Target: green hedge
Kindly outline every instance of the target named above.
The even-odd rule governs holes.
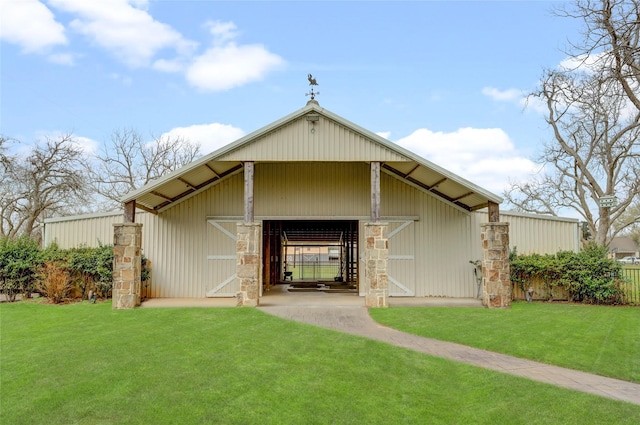
[[[5,238],[0,239],[0,289],[5,295],[8,301],[15,301],[17,294],[30,294],[35,288],[38,276],[38,271],[42,264],[42,257],[37,242],[26,236],[15,239]]]
[[[97,248],[84,246],[64,250],[53,244],[45,249],[40,249],[35,241],[27,237],[21,237],[16,239],[0,238],[0,289],[6,296],[8,301],[14,301],[19,293],[28,298],[33,292],[48,296],[50,300],[63,301],[69,299],[87,299],[91,291],[101,298],[111,297],[113,265],[113,246],[100,244]],[[150,274],[147,259],[143,256],[142,281],[148,280]],[[69,284],[60,284],[61,274]]]
[[[591,243],[581,251],[577,253],[569,251],[561,251],[554,255],[542,255],[538,254],[520,255],[514,250],[510,256],[511,278],[512,284],[517,284],[525,292],[533,280],[540,280],[549,292],[555,287],[563,287],[569,294],[572,301],[599,304],[622,304],[622,290],[621,265],[613,259],[607,258],[608,249]]]

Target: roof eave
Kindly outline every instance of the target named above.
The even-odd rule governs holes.
[[[284,123],[297,118],[311,111],[315,111],[320,113],[324,110],[311,102],[304,107],[272,123],[242,137],[190,163],[135,190],[129,192],[119,199],[121,202],[126,203],[136,199],[141,194],[157,188],[174,178],[185,174],[234,150],[248,142],[261,136],[275,129]]]

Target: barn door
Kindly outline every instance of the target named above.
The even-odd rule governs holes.
[[[237,237],[237,220],[225,220],[207,219],[207,244],[208,278],[206,285],[205,292],[207,297],[234,297],[240,288],[236,278],[236,267],[237,249],[236,245]]]
[[[414,239],[415,233],[413,220],[399,220],[401,221],[388,220],[388,234],[387,236],[389,245],[388,262],[389,295],[398,297],[401,296],[415,296],[415,257],[414,253],[415,247],[415,243]]]

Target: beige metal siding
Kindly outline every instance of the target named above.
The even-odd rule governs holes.
[[[156,216],[157,230],[150,232],[143,227],[143,241],[149,240],[145,253],[154,261],[152,297],[204,297],[221,275],[227,273],[226,269],[218,269],[216,274],[211,275],[209,257],[211,246],[208,217],[238,217],[243,215],[243,177],[241,173],[224,180],[205,191],[184,201]],[[227,244],[226,236],[217,234],[221,244]]]
[[[370,216],[370,166],[366,163],[311,163],[257,163],[255,169],[254,204],[256,217],[321,217],[350,216]]]
[[[82,246],[95,247],[100,244],[107,245],[112,245],[114,236],[113,229],[113,223],[123,223],[123,212],[116,212],[112,213],[94,214],[81,216],[77,216],[46,220],[45,224],[44,237],[44,245],[48,246],[55,242],[62,249],[74,248]],[[143,228],[154,215],[137,211],[136,216],[136,221],[143,224]]]
[[[481,258],[480,223],[487,221],[487,212],[470,213],[445,203],[423,190],[383,172],[381,176],[381,215],[389,220],[389,233],[415,217],[419,218],[390,239],[389,255],[397,257],[390,262],[390,275],[417,296],[475,297],[477,287],[470,261]],[[143,251],[153,264],[153,282],[150,291],[152,297],[203,297],[233,273],[233,263],[214,265],[209,257],[232,255],[233,243],[228,237],[212,230],[206,219],[227,220],[224,227],[232,234],[235,230],[234,220],[244,216],[243,174],[238,173],[156,215],[138,212],[135,220],[143,224]],[[256,163],[254,202],[256,219],[308,219],[350,217],[360,219],[360,247],[364,246],[362,229],[370,211],[370,165],[364,162],[334,163],[274,163]],[[520,253],[536,252],[549,253],[564,249],[577,249],[577,220],[547,219],[502,211],[501,219],[510,222],[511,246],[517,246]],[[62,248],[113,242],[113,223],[122,222],[122,214],[115,215],[76,217],[66,220],[48,220],[45,226],[45,244],[56,240]]]
[[[539,216],[507,211],[500,211],[500,222],[509,222],[509,231],[510,249],[516,248],[518,254],[529,254],[533,253],[544,254],[553,254],[562,250],[579,251],[578,219],[563,218]],[[482,210],[473,213],[474,227],[479,229],[480,224],[488,221],[487,210]],[[475,259],[482,258],[480,235],[479,231],[473,234],[473,245],[475,249]]]
[[[313,124],[303,117],[268,133],[252,142],[224,155],[217,159],[223,161],[242,161],[246,160],[259,161],[336,161],[340,162],[363,161],[409,161],[409,159],[377,143],[372,143],[369,139],[330,119],[320,116],[319,121]]]
[[[416,296],[469,297],[475,296],[475,282],[470,274],[471,245],[470,214],[440,201],[435,197],[421,189],[406,184],[387,174],[383,174],[381,180],[381,215],[386,216],[417,216],[421,217],[412,225],[413,235],[407,234],[408,229],[389,240],[389,255],[408,255],[413,252],[416,259],[411,265],[409,260],[404,266],[397,260],[389,273],[404,274],[406,279],[413,274],[413,285],[408,287]],[[394,269],[405,266],[414,269],[401,271]],[[398,223],[390,223],[390,232],[396,227]]]

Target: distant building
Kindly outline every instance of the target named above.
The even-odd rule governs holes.
[[[640,257],[640,248],[634,240],[627,236],[621,237],[614,237],[609,246],[609,250],[611,254],[612,258],[619,259],[627,256],[631,256]]]

